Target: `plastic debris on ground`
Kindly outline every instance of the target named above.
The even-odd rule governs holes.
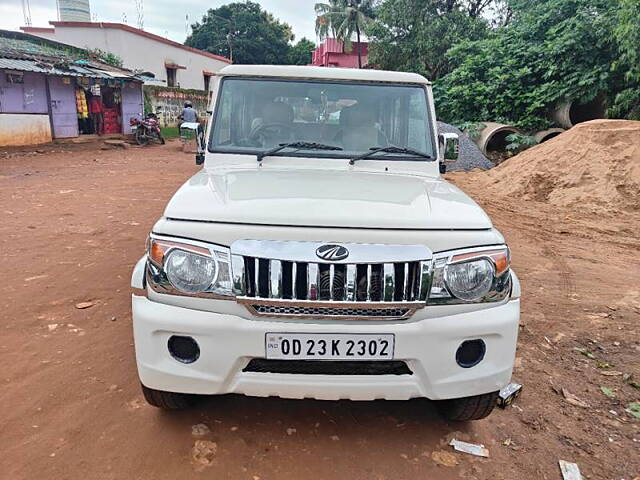
[[[511,383],[500,391],[497,401],[498,407],[505,408],[511,405],[520,394],[522,389],[522,385],[517,383]]]
[[[582,480],[582,478],[578,465],[574,463],[568,462],[563,460],[559,460],[559,464],[563,478],[563,480]]]
[[[480,444],[473,444],[457,440],[458,439],[452,439],[449,444],[451,446],[457,451],[467,453],[473,455],[487,458],[489,455],[489,451],[484,445]]]

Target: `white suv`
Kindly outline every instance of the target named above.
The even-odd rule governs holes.
[[[498,391],[510,381],[518,333],[520,289],[504,239],[475,201],[440,176],[457,154],[457,136],[437,133],[430,83],[421,76],[409,73],[308,67],[231,65],[223,69],[212,84],[212,114],[197,163],[205,166],[176,192],[150,234],[147,250],[133,271],[133,322],[137,365],[145,398],[153,405],[169,409],[186,407],[201,395],[236,393],[254,396],[356,400],[430,398],[450,420],[483,419],[494,408]]]

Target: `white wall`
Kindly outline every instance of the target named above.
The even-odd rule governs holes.
[[[228,63],[193,52],[124,30],[116,28],[76,27],[55,26],[55,32],[27,32],[42,37],[83,48],[93,49],[97,48],[114,54],[122,58],[124,67],[133,70],[140,70],[153,72],[157,79],[166,81],[166,73],[165,62],[177,64],[187,68],[177,70],[177,82],[181,88],[204,90],[204,83],[203,70],[216,72],[223,68]]]
[[[52,139],[49,116],[36,114],[18,114],[0,113],[0,146],[7,146],[30,145],[51,142]]]

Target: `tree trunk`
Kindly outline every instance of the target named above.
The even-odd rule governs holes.
[[[360,40],[360,31],[358,23],[356,21],[356,28],[357,44],[358,64],[358,69],[362,69],[361,49]]]

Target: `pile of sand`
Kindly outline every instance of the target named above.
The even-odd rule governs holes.
[[[597,210],[640,210],[640,122],[619,120],[597,120],[579,124],[566,132],[544,143],[529,149],[487,172],[480,174],[481,181],[490,193],[499,197],[524,198],[562,206],[580,206]]]

